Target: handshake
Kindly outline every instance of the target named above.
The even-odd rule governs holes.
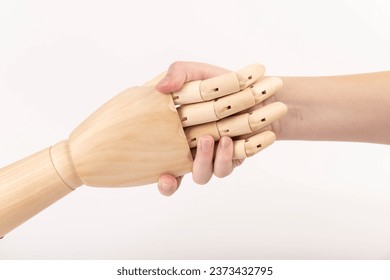
[[[285,77],[281,79],[273,77],[264,78],[264,66],[255,64],[235,72],[206,64],[189,62],[178,62],[171,65],[168,71],[142,86],[128,89],[113,98],[95,112],[70,134],[68,139],[0,170],[0,238],[13,229],[61,198],[82,185],[101,187],[119,187],[143,185],[158,182],[159,191],[165,195],[171,195],[177,190],[182,176],[192,171],[194,181],[200,184],[206,184],[214,174],[219,177],[225,177],[246,158],[252,156],[273,143],[276,138],[284,140],[301,140],[342,141],[390,144],[390,82],[390,71],[344,76],[314,77]],[[282,118],[287,112],[286,103],[289,107],[288,116]]]
[[[171,65],[167,73],[162,74],[143,86],[128,89],[113,98],[95,112],[70,134],[68,139],[0,170],[0,237],[83,184],[98,187],[121,187],[143,185],[158,182],[160,192],[165,195],[170,195],[175,192],[183,175],[192,171],[195,182],[203,184],[208,182],[213,173],[220,178],[226,176],[247,157],[252,156],[273,143],[276,137],[273,131],[273,123],[286,114],[287,108],[282,102],[272,102],[273,96],[282,86],[282,80],[274,77],[264,78],[264,66],[255,64],[234,72],[206,64],[178,62]]]
[[[252,156],[273,143],[276,138],[273,127],[274,123],[287,113],[287,108],[282,102],[273,102],[273,95],[284,85],[280,78],[272,77],[264,78],[265,68],[259,64],[255,64],[242,69],[235,73],[212,65],[190,62],[177,62],[172,64],[167,73],[164,73],[146,85],[155,86],[157,90],[163,93],[172,93],[172,97],[177,109],[178,113],[186,138],[194,159],[192,166],[192,173],[194,181],[199,184],[206,184],[214,174],[219,177],[224,177],[230,174],[236,166],[240,165],[245,158]],[[160,177],[158,186],[161,193],[165,195],[170,195],[176,191],[182,177],[175,177],[166,173]]]

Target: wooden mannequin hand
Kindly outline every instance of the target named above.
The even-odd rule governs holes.
[[[247,158],[273,143],[275,136],[271,131],[258,132],[266,126],[286,113],[286,106],[282,103],[273,103],[260,109],[253,110],[255,105],[261,102],[276,92],[283,85],[279,78],[269,78],[259,81],[265,71],[261,65],[253,65],[235,73],[231,72],[208,80],[188,82],[182,88],[171,95],[159,94],[151,83],[125,90],[111,99],[93,113],[70,134],[69,138],[4,168],[0,169],[0,237],[82,185],[97,187],[123,187],[144,185],[156,182],[161,174],[171,174],[177,177],[192,171],[193,159],[190,148],[195,148],[199,143],[203,156],[199,151],[194,169],[196,176],[203,176],[202,160],[213,154],[213,142],[218,140],[224,135],[233,137],[244,136],[243,140],[235,140],[232,144],[229,138],[225,138],[228,144],[225,152],[217,154],[221,169],[215,172],[223,175],[231,171],[232,167],[227,166],[227,160]],[[198,139],[205,134],[211,134],[213,138],[205,139],[198,143]],[[249,113],[238,113],[249,108]],[[164,87],[164,81],[158,87]]]
[[[197,148],[194,148],[194,139],[190,139],[190,145],[193,149],[194,161],[192,173],[193,179],[197,184],[206,184],[211,178],[213,173],[218,177],[222,178],[230,174],[234,168],[242,163],[245,159],[233,159],[233,142],[228,133],[221,137],[216,149],[214,149],[214,141],[219,139],[219,137],[203,134],[209,131],[197,128],[198,132],[196,134],[201,136],[196,138]],[[174,92],[173,96],[179,99],[181,94],[187,95],[191,89],[191,85],[185,84],[193,81],[204,80],[232,72],[225,69],[207,64],[192,62],[175,62],[170,67],[164,78],[156,84],[156,89],[163,93],[169,93]],[[262,95],[266,88],[268,91],[249,111],[253,111],[264,106],[264,104],[258,104],[275,93],[282,86],[276,78],[269,78],[263,80],[255,86],[259,91],[260,87]],[[260,124],[257,128],[257,133],[269,130],[272,122],[285,114],[287,110],[283,104],[273,104],[267,108],[272,110],[263,111],[265,117],[270,120]],[[164,195],[168,196],[173,194],[179,187],[182,177],[175,177],[169,174],[165,174],[159,177],[158,187],[159,191]],[[241,89],[262,79],[264,69],[262,69],[258,77],[252,77],[252,80],[246,80],[243,77]],[[189,134],[195,129],[193,127],[185,129],[188,138]],[[274,142],[272,140],[261,147],[262,149]],[[267,85],[267,82],[274,85],[273,86]],[[263,67],[257,64],[258,69]],[[161,76],[157,80],[161,79]]]

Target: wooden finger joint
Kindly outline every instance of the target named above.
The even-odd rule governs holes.
[[[265,69],[263,65],[259,64],[253,64],[237,71],[237,76],[239,81],[240,87],[241,90],[246,88],[257,81],[258,80],[264,75]]]
[[[250,89],[255,97],[256,103],[257,104],[261,103],[263,101],[276,93],[283,85],[283,83],[281,79],[276,77],[270,77],[262,80],[251,86]]]
[[[251,107],[255,105],[255,99],[250,89],[247,89],[240,92],[221,98],[215,101],[215,113],[219,119],[223,118],[227,116],[232,115],[236,113]]]
[[[197,146],[197,142],[200,136],[205,135],[210,135],[213,137],[214,141],[218,141],[221,137],[220,133],[217,126],[216,122],[209,122],[211,123],[207,123],[200,125],[189,127],[188,127],[184,130],[187,139],[188,145],[192,148]]]
[[[201,82],[202,81],[193,81],[185,84],[181,90],[171,93],[173,101],[176,105],[194,103],[203,102],[204,100],[202,97],[200,88]]]
[[[231,137],[239,136],[240,135],[247,134],[252,132],[252,130],[249,124],[249,115],[247,112],[246,114],[242,114],[234,116],[229,117],[218,121],[217,124],[218,129],[222,137],[224,135]]]
[[[237,92],[240,90],[239,82],[236,73],[231,72],[213,78],[202,81],[200,85],[200,93],[202,97],[205,101],[214,99]]]

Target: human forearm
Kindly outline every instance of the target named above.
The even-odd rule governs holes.
[[[390,144],[390,71],[384,72],[345,76],[323,77],[283,77],[284,86],[275,97],[276,101],[281,101],[288,106],[289,112],[275,127],[277,138],[281,140],[301,140],[346,141]]]

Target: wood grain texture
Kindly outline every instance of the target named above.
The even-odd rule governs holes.
[[[171,174],[175,176],[180,176],[190,172],[192,168],[192,157],[177,111],[170,95],[157,93],[153,87],[136,87],[124,91],[106,103],[94,113],[71,134],[69,141],[73,161],[80,177],[85,185],[100,187],[120,187],[150,184],[156,182],[161,174]]]
[[[10,231],[35,215],[73,190],[63,182],[52,162],[50,154],[50,148],[48,148],[4,168],[0,169],[0,236],[3,236]]]

